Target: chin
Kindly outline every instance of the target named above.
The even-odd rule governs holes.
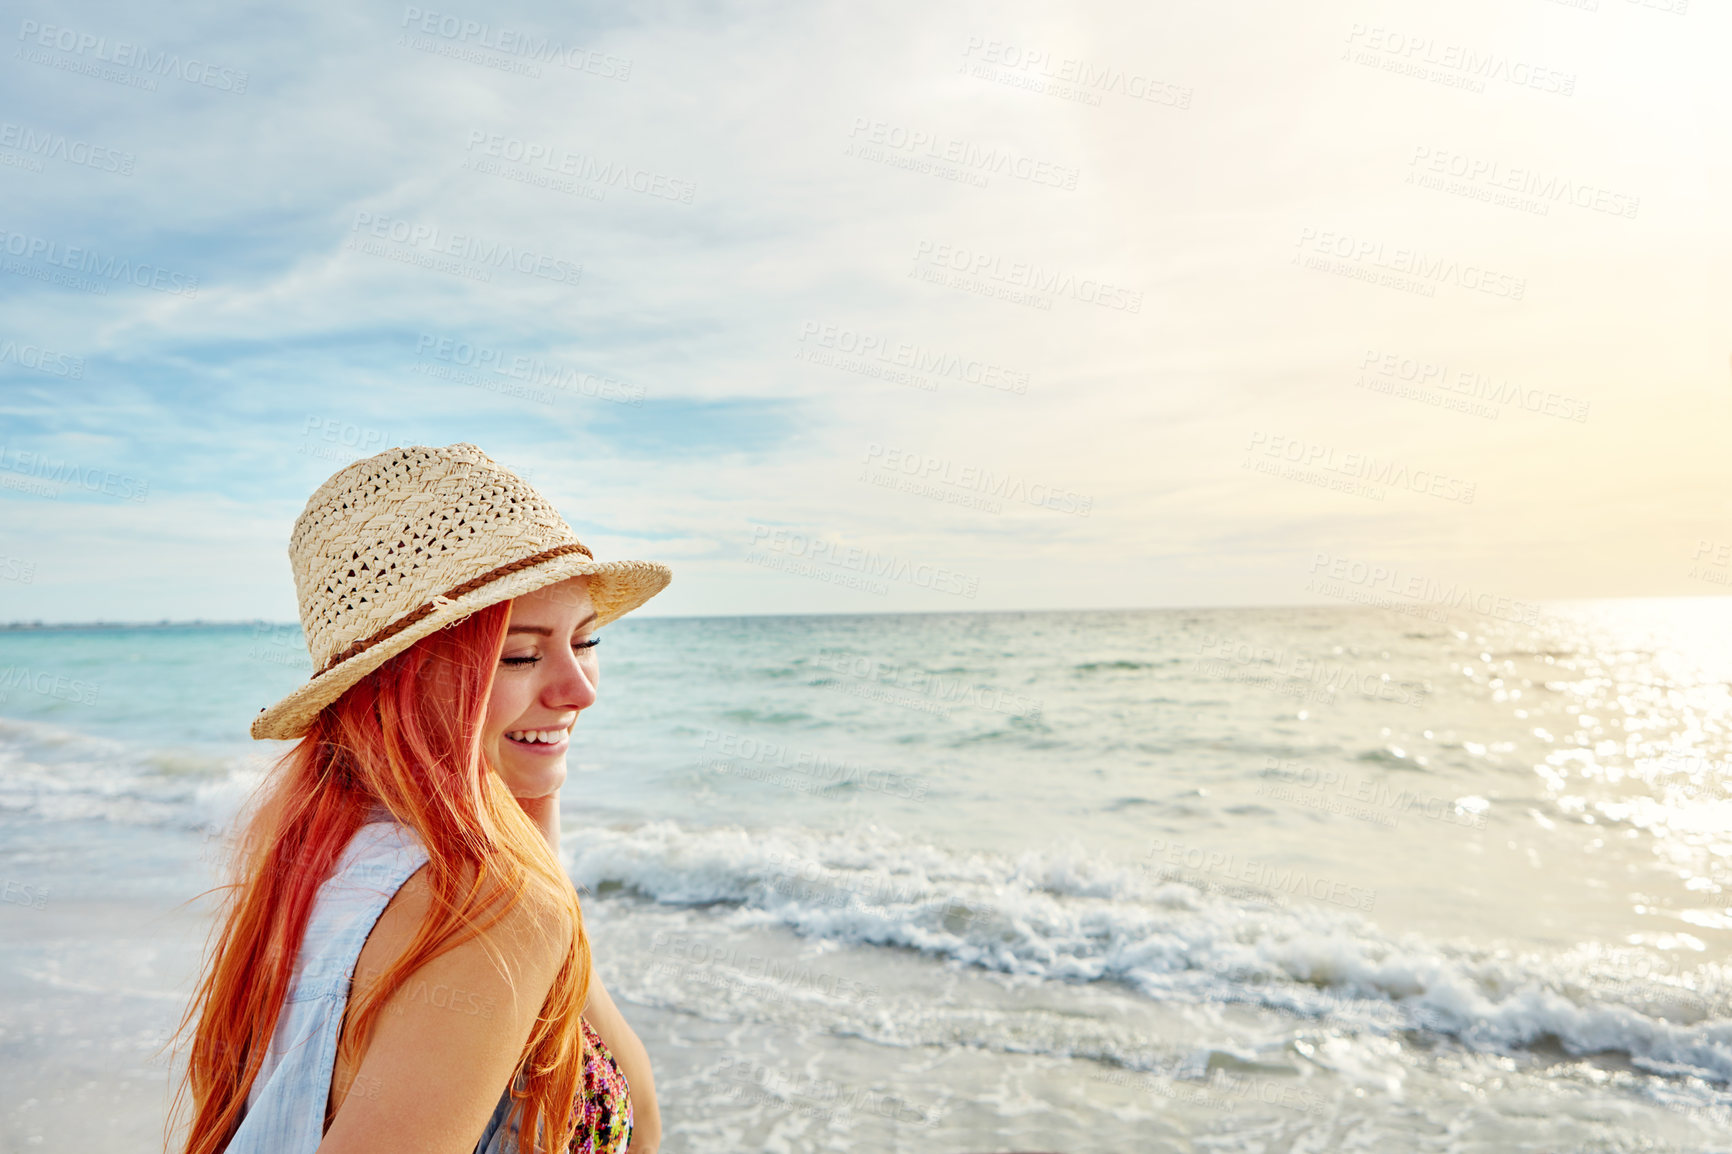
[[[538,798],[557,793],[566,780],[566,768],[562,758],[557,764],[528,766],[507,765],[501,775],[514,796],[521,798]]]

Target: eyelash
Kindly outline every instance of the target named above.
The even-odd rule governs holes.
[[[517,657],[513,658],[502,658],[501,663],[508,666],[519,667],[533,664],[539,661],[541,657]],[[573,650],[587,650],[599,645],[601,639],[597,637],[592,637],[583,642],[573,644]]]

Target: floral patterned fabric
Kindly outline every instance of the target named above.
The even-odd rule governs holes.
[[[587,1047],[581,1096],[573,1108],[578,1117],[578,1126],[568,1151],[572,1154],[623,1154],[629,1143],[632,1130],[632,1112],[628,1084],[609,1049],[587,1021],[580,1019]]]

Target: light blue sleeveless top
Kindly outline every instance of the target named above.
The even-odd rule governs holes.
[[[365,941],[393,894],[429,857],[411,828],[388,819],[368,822],[360,828],[317,893],[290,987],[261,1069],[249,1092],[245,1116],[226,1149],[226,1154],[314,1154],[323,1137],[325,1114],[352,974]],[[513,1102],[506,1088],[475,1149],[477,1154],[519,1154],[516,1120],[505,1126]],[[364,1092],[358,1084],[349,1093]]]

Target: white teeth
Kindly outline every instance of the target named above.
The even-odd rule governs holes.
[[[516,731],[507,733],[507,737],[524,743],[556,743],[566,737],[566,731],[562,729],[536,731]]]

